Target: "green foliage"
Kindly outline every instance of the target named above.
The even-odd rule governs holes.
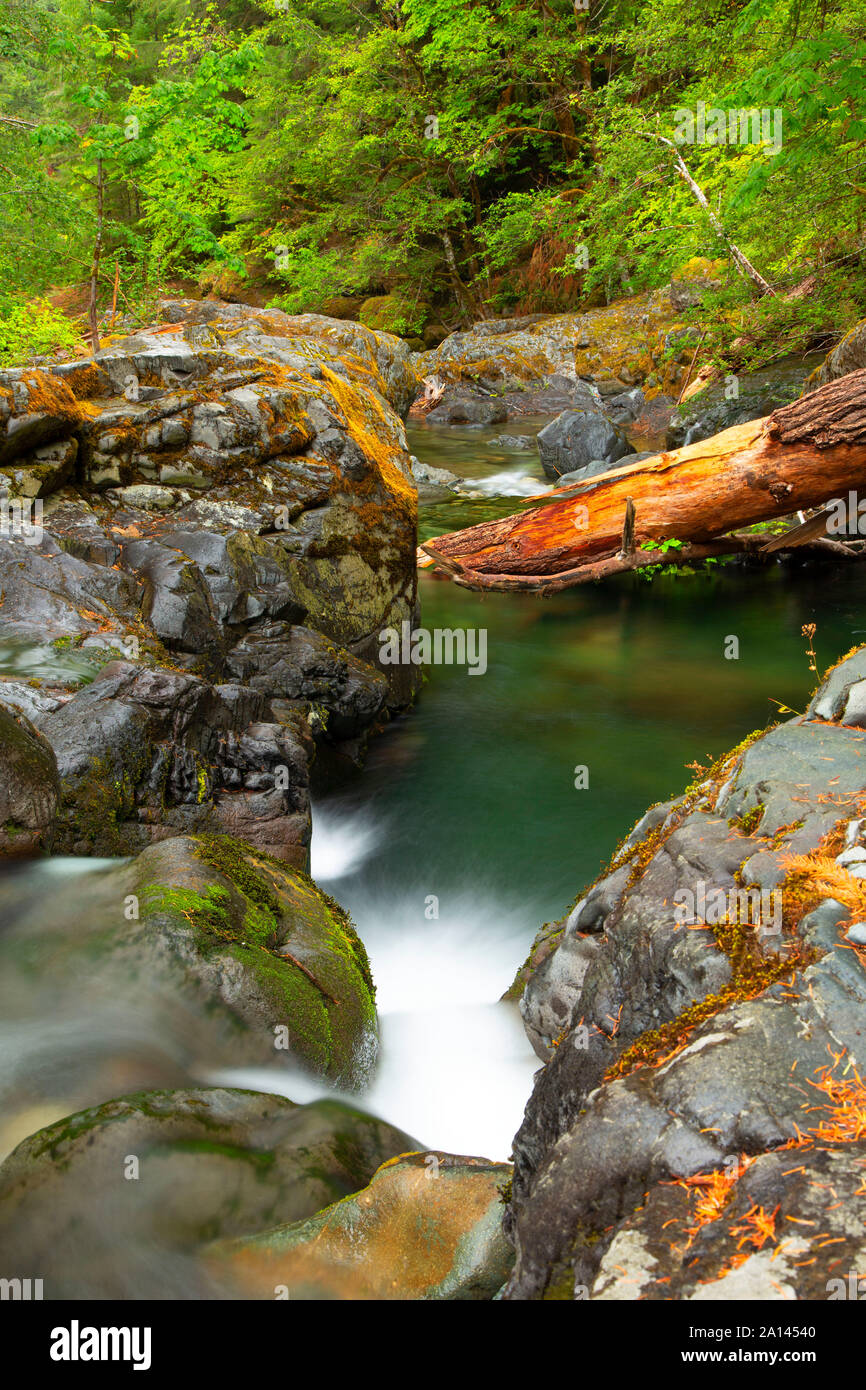
[[[79,336],[67,317],[42,299],[9,306],[5,312],[0,311],[0,366],[25,363],[33,357],[72,347]]]
[[[0,0],[0,85],[7,122],[0,123],[0,282],[16,300],[87,278],[92,253],[98,168],[106,180],[101,294],[105,306],[119,265],[122,311],[145,314],[168,279],[199,276],[205,266],[252,278],[290,312],[318,308],[335,295],[395,299],[404,306],[436,305],[436,317],[468,319],[531,299],[536,308],[561,303],[564,292],[601,301],[665,283],[675,268],[694,255],[727,262],[724,285],[700,311],[704,355],[726,364],[735,338],[741,366],[831,339],[866,309],[863,221],[866,192],[866,0],[694,0],[614,0],[579,11],[566,0],[367,0],[99,0]],[[761,143],[698,143],[677,147],[723,228],[721,237],[679,173],[670,140],[697,104],[723,109],[779,109],[782,139]],[[725,237],[734,240],[780,294],[759,301],[728,256]],[[784,293],[810,276],[810,292],[789,301]],[[412,334],[422,321],[415,309],[398,321]],[[574,257],[579,244],[588,249],[588,265]]]

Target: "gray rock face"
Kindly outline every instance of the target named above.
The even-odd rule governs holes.
[[[667,430],[666,447],[671,449],[706,439],[735,425],[761,418],[796,399],[801,393],[809,368],[799,359],[792,359],[755,373],[744,375],[708,386],[680,408],[674,421]]]
[[[0,1167],[0,1239],[8,1268],[39,1271],[46,1298],[190,1298],[216,1295],[190,1256],[207,1241],[238,1236],[282,1222],[299,1221],[366,1186],[379,1166],[396,1155],[419,1147],[409,1134],[331,1099],[300,1106],[282,1097],[247,1091],[216,1088],[138,1093],[74,1114],[26,1139]]]
[[[412,469],[418,490],[419,504],[443,500],[453,495],[462,480],[448,470],[434,467],[419,460],[412,456]]]
[[[326,711],[326,731],[337,740],[356,738],[369,729],[386,704],[388,689],[386,679],[368,665],[330,643],[322,635],[299,626],[291,627],[285,624],[266,624],[251,631],[228,655],[228,668],[246,687],[283,700],[292,700]]]
[[[303,864],[309,839],[310,733],[344,762],[359,763],[371,729],[411,700],[418,677],[416,667],[377,669],[380,630],[415,618],[415,489],[400,415],[415,393],[406,344],[358,325],[309,315],[300,320],[237,306],[173,302],[164,307],[170,325],[116,342],[90,362],[64,363],[40,373],[8,372],[0,377],[3,460],[39,482],[17,492],[30,497],[48,487],[48,452],[55,453],[65,481],[74,462],[78,482],[46,502],[41,539],[0,538],[1,635],[73,655],[93,672],[118,657],[141,668],[110,689],[109,678],[78,694],[69,678],[42,682],[54,703],[45,726],[63,764],[64,806],[58,847],[78,853],[135,853],[154,839],[195,829],[228,830],[293,863]],[[248,699],[222,693],[239,682],[249,681]]]
[[[50,745],[26,717],[7,706],[0,705],[0,757],[2,761],[0,780],[0,859],[25,855],[51,848],[54,826],[60,795],[60,785],[55,757]]]
[[[731,1223],[759,1205],[755,1174],[767,1173],[768,1212],[780,1201],[791,1219],[809,1223],[809,1203],[767,1158],[737,1170],[743,1154],[750,1160],[814,1127],[815,1086],[825,1085],[830,1125],[848,1057],[859,1068],[866,1052],[866,972],[856,951],[859,929],[848,908],[829,899],[809,912],[816,894],[787,877],[785,855],[812,853],[832,831],[835,855],[859,833],[852,815],[866,791],[863,730],[842,721],[862,677],[863,651],[843,661],[820,689],[807,712],[737,750],[683,797],[652,809],[627,839],[608,872],[580,899],[564,923],[545,928],[519,978],[525,985],[520,1005],[529,1037],[547,1064],[539,1076],[514,1144],[515,1176],[508,1224],[517,1245],[517,1265],[505,1297],[745,1297],[747,1288],[768,1288],[765,1257],[731,1271],[728,1226],[717,1221],[692,1249],[664,1233],[667,1220],[693,1225],[692,1188],[666,1189],[658,1184],[716,1171],[731,1178]],[[805,1224],[794,1228],[810,1272],[802,1276],[789,1260],[780,1272],[802,1296],[832,1275],[827,1254]],[[860,1158],[841,1141],[832,1162],[853,1181]],[[830,868],[850,875],[850,901],[856,901],[859,858],[838,866],[829,857]]]
[[[838,345],[829,352],[821,366],[810,375],[805,386],[805,391],[810,392],[829,382],[866,366],[866,320],[860,320],[845,336]]]
[[[599,472],[613,466],[617,460],[632,452],[625,435],[596,408],[565,411],[541,430],[537,437],[540,458],[546,476],[555,479],[579,470],[581,477],[592,476],[590,465]]]
[[[532,451],[535,447],[535,439],[529,435],[518,435],[504,434],[488,441],[488,447],[494,447],[512,451]]]
[[[721,1218],[701,1226],[696,1217],[694,1189],[669,1185],[653,1187],[645,1209],[626,1218],[604,1255],[588,1295],[598,1300],[778,1301],[862,1298],[863,1284],[848,1274],[862,1265],[862,1242],[857,1231],[859,1216],[856,1175],[866,1154],[863,1142],[812,1151],[766,1155],[730,1164],[724,1174],[733,1178]],[[754,1224],[756,1212],[776,1215],[771,1224],[779,1238],[763,1241]],[[833,1270],[823,1252],[833,1250]],[[828,1205],[825,1197],[831,1188],[835,1199]],[[815,1232],[831,1245],[821,1246]]]
[[[498,400],[473,395],[465,391],[447,391],[441,403],[429,412],[427,418],[430,423],[439,424],[476,424],[483,425],[501,422],[508,418],[507,407]]]
[[[613,469],[619,469],[653,456],[652,452],[647,451],[639,453],[627,453],[613,462],[602,460],[592,460],[585,466],[559,476],[556,486],[563,486],[574,483],[580,483],[607,472]]]
[[[63,810],[57,832],[57,848],[73,853],[108,854],[137,851],[153,841],[194,830],[238,834],[264,850],[303,868],[310,839],[309,768],[313,755],[313,736],[301,710],[276,722],[262,693],[236,685],[215,686],[195,676],[118,661],[105,666],[94,682],[40,720],[41,730],[56,755],[63,791]]]
[[[413,617],[416,593],[415,536],[416,492],[401,418],[417,387],[406,343],[358,324],[311,315],[296,318],[237,305],[172,300],[162,307],[167,324],[114,343],[92,361],[59,364],[39,373],[12,371],[0,374],[0,463],[10,465],[2,479],[13,497],[44,496],[76,477],[63,502],[77,498],[96,525],[122,539],[123,565],[145,585],[145,613],[163,641],[197,655],[214,644],[201,581],[221,567],[235,540],[270,537],[262,546],[248,546],[247,567],[261,570],[265,551],[274,575],[256,574],[250,587],[283,586],[283,610],[270,615],[304,620],[341,644],[376,650],[375,633]],[[223,536],[224,556],[190,554],[191,532],[206,530]],[[186,536],[189,563],[158,551],[173,546],[172,531]],[[77,542],[69,516],[54,537],[71,548]],[[117,555],[76,552],[80,559],[113,566]],[[394,690],[396,703],[405,703],[407,690]]]

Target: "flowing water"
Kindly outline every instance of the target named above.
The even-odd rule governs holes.
[[[506,1158],[539,1062],[525,1040],[516,1006],[500,1002],[541,923],[560,916],[649,804],[680,791],[693,776],[686,764],[705,763],[779,716],[776,701],[801,712],[814,685],[801,628],[816,621],[818,660],[827,666],[866,634],[866,575],[859,568],[753,569],[724,566],[704,575],[623,580],[569,591],[547,600],[512,594],[478,595],[421,572],[422,626],[486,630],[488,670],[477,676],[458,666],[430,665],[416,708],[375,742],[358,783],[316,805],[312,873],[351,912],[368,947],[379,992],[382,1050],[378,1076],[362,1104],[439,1148]],[[474,479],[531,474],[545,487],[537,456],[490,449],[485,440],[504,427],[481,431],[429,426],[410,433],[410,449],[424,461]],[[458,500],[423,508],[418,526],[421,539],[514,510],[513,498]],[[732,635],[739,641],[739,659],[724,656]],[[579,767],[588,768],[588,788],[575,787]]]
[[[352,1100],[410,1131],[423,1145],[505,1159],[539,1064],[526,1043],[515,1004],[500,1003],[540,924],[563,912],[648,804],[677,792],[692,778],[686,764],[705,763],[778,715],[775,701],[802,711],[812,685],[801,627],[814,621],[819,667],[828,665],[866,634],[866,573],[858,566],[754,569],[721,566],[706,574],[648,580],[635,576],[538,600],[528,596],[470,593],[424,571],[420,578],[423,627],[480,629],[487,634],[487,670],[472,676],[465,666],[429,666],[416,708],[373,742],[366,767],[354,782],[316,804],[312,874],[351,911],[369,951],[378,987],[382,1042],[378,1071],[369,1092]],[[412,431],[410,447],[422,460],[480,481],[506,473],[544,485],[536,455],[491,448],[486,441],[499,432],[530,433],[528,422],[478,431],[429,426]],[[421,538],[515,509],[513,496],[455,500],[422,509]],[[301,1102],[322,1093],[322,1084],[294,1072],[235,1070],[216,1073],[200,1064],[199,1079],[278,1090]],[[739,659],[726,659],[731,636],[739,640]],[[575,787],[577,768],[587,769],[588,788]]]

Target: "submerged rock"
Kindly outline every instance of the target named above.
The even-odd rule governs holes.
[[[502,1198],[500,1188],[510,1175],[510,1165],[440,1153],[415,1152],[388,1161],[374,1175],[368,1187],[311,1218],[213,1247],[206,1262],[210,1274],[236,1297],[273,1299],[278,1288],[291,1300],[491,1300],[507,1277],[513,1255],[501,1229]]]
[[[39,1271],[45,1298],[197,1298],[214,1294],[191,1256],[203,1243],[313,1216],[323,1207],[365,1187],[383,1162],[417,1145],[405,1132],[344,1104],[327,1099],[300,1106],[279,1096],[217,1088],[138,1093],[69,1116],[24,1140],[0,1167],[0,1240],[7,1269]]]
[[[412,468],[418,489],[419,502],[439,501],[451,496],[462,481],[459,477],[448,470],[434,467],[419,460],[413,456],[412,461]]]

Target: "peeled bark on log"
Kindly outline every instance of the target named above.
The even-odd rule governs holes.
[[[629,497],[635,502],[634,535],[636,544],[673,538],[704,545],[731,531],[822,504],[866,482],[866,368],[835,381],[764,418],[736,426],[712,438],[601,475],[546,495],[544,506],[435,538],[422,547],[442,568],[470,583],[476,577],[482,587],[512,587],[503,583],[485,582],[484,575],[502,581],[507,576],[564,577],[571,572],[571,583],[584,582],[576,576],[581,567],[616,557],[621,545]],[[620,562],[608,573],[627,567]]]

